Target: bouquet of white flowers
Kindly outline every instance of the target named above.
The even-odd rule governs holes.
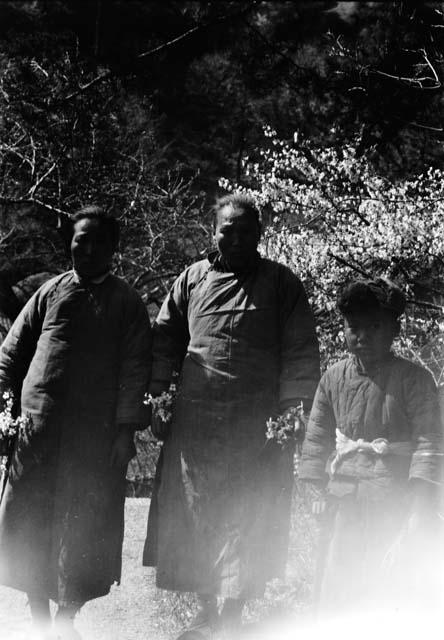
[[[274,419],[270,417],[266,423],[267,428],[266,435],[267,441],[272,441],[278,444],[283,448],[291,446],[295,446],[294,462],[295,476],[297,472],[302,450],[302,445],[305,435],[305,427],[306,419],[304,415],[303,403],[301,402],[299,406],[290,408],[286,413],[278,416]]]
[[[154,436],[161,440],[165,440],[169,433],[172,419],[174,403],[177,391],[176,384],[172,383],[167,391],[162,392],[159,396],[153,397],[150,393],[146,398],[144,402],[152,407],[151,430]]]
[[[6,470],[9,458],[16,438],[18,434],[19,430],[27,428],[31,424],[31,420],[30,416],[23,416],[13,417],[14,398],[11,391],[5,391],[2,396],[3,402],[3,409],[0,413],[0,471]]]

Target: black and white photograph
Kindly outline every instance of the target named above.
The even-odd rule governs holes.
[[[0,0],[0,640],[353,640],[442,638],[444,587],[444,2],[402,0],[382,2],[275,0]]]

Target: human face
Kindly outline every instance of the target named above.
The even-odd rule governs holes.
[[[114,251],[109,233],[104,229],[99,220],[92,218],[84,218],[75,223],[73,231],[73,235],[71,243],[71,254],[74,268],[81,276],[88,277],[93,277],[98,276],[104,273],[109,269]]]
[[[216,227],[214,237],[219,252],[228,265],[234,270],[241,269],[250,262],[256,253],[260,237],[260,228],[255,217],[250,213],[246,213],[242,208],[235,208],[231,205],[226,205],[218,212]]]
[[[344,328],[347,345],[350,351],[354,354],[365,364],[371,364],[382,360],[388,355],[394,338],[397,334],[398,324],[394,317],[389,313],[382,311],[371,311],[365,312],[353,313],[345,316],[344,321]]]

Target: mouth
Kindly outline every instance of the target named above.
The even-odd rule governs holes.
[[[357,346],[355,349],[356,353],[364,354],[368,354],[372,353],[372,349],[370,347],[366,346]]]
[[[245,259],[245,254],[240,252],[238,253],[232,253],[226,254],[226,258],[229,262],[233,261],[237,262],[246,260]]]
[[[78,261],[74,262],[74,267],[77,271],[86,274],[84,275],[89,275],[90,271],[94,271],[94,267],[92,263],[90,261],[86,260],[81,260],[83,261]]]

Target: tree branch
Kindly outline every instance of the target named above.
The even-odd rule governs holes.
[[[32,198],[39,187],[44,181],[54,170],[57,166],[57,162],[54,162],[48,170],[39,178],[37,180],[30,188],[28,192],[29,196]]]
[[[423,301],[417,300],[411,298],[407,298],[407,303],[408,303],[426,308],[437,310],[441,312],[442,313],[444,309],[442,305],[438,305],[436,304]]]
[[[42,201],[33,197],[23,197],[13,198],[5,196],[0,196],[0,204],[14,205],[25,204],[32,204],[37,205],[59,215],[68,216],[69,218],[69,212],[60,209]]]
[[[372,274],[368,272],[367,272],[360,267],[358,267],[350,263],[344,259],[334,254],[334,253],[329,250],[327,254],[338,262],[338,263],[348,267],[354,271],[367,278],[373,278]]]
[[[371,279],[374,277],[372,274],[365,271],[361,268],[354,265],[330,251],[328,251],[327,254],[341,264],[348,267],[359,274]],[[407,303],[422,307],[440,311],[443,312],[443,306],[428,302],[411,298],[407,298]]]
[[[437,79],[426,76],[423,76],[418,78],[402,76],[398,76],[394,74],[390,74],[379,70],[371,70],[371,69],[366,72],[369,74],[381,76],[401,83],[406,84],[420,90],[437,90],[442,87],[442,83]],[[430,85],[425,85],[424,82],[431,83]]]
[[[179,43],[181,41],[187,38],[197,31],[209,28],[215,24],[221,23],[242,17],[252,10],[262,2],[262,0],[253,0],[249,6],[233,14],[227,14],[214,19],[206,23],[203,22],[192,27],[178,36],[136,56],[134,62],[143,60]],[[80,85],[77,90],[60,99],[60,102],[67,102],[84,93],[96,85],[110,78],[114,75],[114,71],[110,69],[100,74],[84,85]]]
[[[140,60],[155,54],[181,41],[205,26],[207,26],[203,24],[198,24],[185,32],[179,36],[157,46],[152,49],[145,52],[137,55],[136,59]]]

